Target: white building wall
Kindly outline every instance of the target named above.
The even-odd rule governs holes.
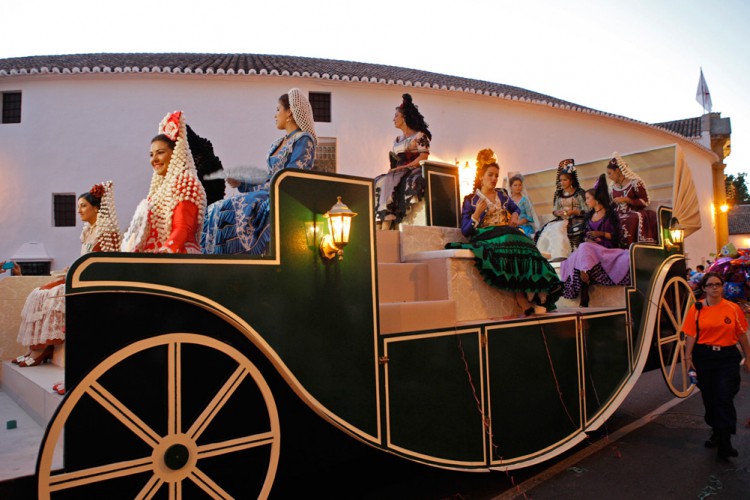
[[[613,151],[625,153],[676,143],[683,149],[700,195],[704,228],[686,241],[688,253],[699,258],[715,250],[714,222],[710,212],[712,154],[669,133],[614,118],[474,94],[378,84],[272,76],[167,75],[159,74],[89,74],[85,75],[43,75],[0,78],[0,91],[22,90],[22,124],[0,124],[0,225],[3,235],[0,244],[0,258],[8,257],[26,241],[42,241],[53,258],[53,269],[69,266],[79,255],[81,223],[75,228],[52,228],[52,193],[82,193],[95,183],[112,178],[121,228],[125,229],[139,200],[146,196],[150,180],[149,143],[163,115],[176,109],[184,109],[188,122],[198,134],[211,140],[224,166],[263,164],[269,144],[280,135],[273,121],[278,96],[295,86],[307,91],[332,92],[332,123],[316,123],[317,135],[338,138],[338,172],[370,178],[388,169],[387,154],[398,131],[391,122],[402,93],[410,92],[433,133],[431,160],[473,164],[477,150],[490,146],[497,154],[502,168],[524,172],[554,168],[561,159],[571,157],[579,163],[610,157]]]

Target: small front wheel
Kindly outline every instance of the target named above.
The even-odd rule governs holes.
[[[694,387],[687,373],[688,367],[684,361],[685,351],[685,335],[681,330],[687,312],[695,302],[695,297],[693,291],[684,278],[675,275],[665,284],[660,296],[657,323],[657,342],[662,372],[666,383],[673,394],[679,397],[687,397],[692,391]]]

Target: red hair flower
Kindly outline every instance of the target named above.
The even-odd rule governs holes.
[[[105,190],[103,185],[99,184],[95,184],[92,188],[91,187],[90,194],[97,198],[101,198],[104,194]]]
[[[179,133],[179,122],[180,124],[181,111],[176,111],[166,116],[160,125],[160,131],[165,135],[172,141],[176,141]]]

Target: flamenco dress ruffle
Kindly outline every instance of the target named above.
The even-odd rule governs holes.
[[[400,223],[406,216],[411,206],[424,198],[425,190],[425,182],[421,168],[417,167],[404,171],[391,171],[375,178],[376,221],[391,220],[395,223]]]
[[[629,250],[614,248],[607,248],[594,242],[584,242],[561,265],[561,277],[564,283],[564,291],[563,296],[568,299],[574,299],[579,296],[582,286],[580,274],[584,270],[589,276],[589,284],[595,284],[607,286],[624,286],[630,284]]]
[[[61,278],[33,290],[26,299],[21,314],[21,321],[17,338],[18,343],[24,346],[35,346],[53,343],[61,343],[65,338],[65,279]]]
[[[545,304],[548,310],[555,310],[555,303],[562,293],[562,285],[555,271],[546,259],[542,256],[532,240],[513,227],[507,226],[492,226],[478,229],[469,243],[454,242],[446,244],[446,249],[468,249],[474,253],[476,266],[486,283],[497,288],[514,292],[548,292],[548,298]]]
[[[270,211],[268,191],[263,190],[250,192],[219,201],[209,206],[205,217],[201,240],[201,248],[205,254],[239,254],[260,255],[264,253],[268,247],[270,240],[269,215]]]

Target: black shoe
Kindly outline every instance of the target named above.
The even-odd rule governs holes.
[[[728,448],[720,447],[717,454],[718,458],[726,460],[731,457],[738,457],[739,454],[738,451],[729,445]]]
[[[718,433],[718,450],[717,454],[718,458],[725,461],[731,457],[737,457],[739,454],[737,450],[732,447],[731,442],[731,438],[729,432],[724,431]]]
[[[708,449],[716,448],[719,444],[718,436],[717,433],[713,432],[710,436],[705,442],[704,444],[705,448],[710,448]]]

